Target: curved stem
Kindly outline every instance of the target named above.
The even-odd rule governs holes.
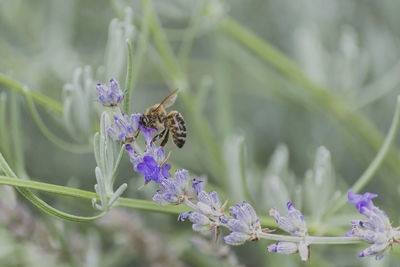
[[[29,189],[42,191],[56,194],[79,198],[86,199],[90,201],[94,198],[99,197],[96,193],[84,190],[68,187],[51,184],[28,180],[24,180],[16,178],[11,177],[7,176],[0,176],[0,184],[5,185],[12,186],[21,189]],[[166,213],[174,214],[178,214],[182,212],[187,211],[187,208],[180,206],[161,206],[153,202],[149,201],[136,199],[126,198],[119,198],[115,206],[127,208]],[[0,161],[1,164],[1,158]]]
[[[10,116],[11,140],[13,147],[14,156],[13,159],[14,167],[18,175],[22,177],[26,177],[25,164],[24,154],[20,128],[21,121],[20,108],[20,104],[18,96],[15,92],[12,92],[10,99]]]
[[[219,177],[218,183],[224,184],[220,181],[227,181],[228,178],[225,171],[221,166],[224,166],[224,162],[220,144],[215,138],[215,135],[208,121],[204,119],[198,114],[189,91],[189,87],[187,83],[186,75],[175,56],[171,47],[168,42],[166,35],[161,26],[153,6],[151,0],[147,0],[149,4],[151,19],[150,28],[154,43],[162,62],[161,66],[168,74],[169,80],[166,81],[174,87],[178,87],[181,89],[180,96],[185,109],[191,118],[194,133],[198,133],[197,136],[204,146],[202,148],[206,150],[212,160],[209,161],[209,167],[216,176]]]
[[[7,117],[7,96],[5,92],[1,92],[0,97],[0,134],[1,138],[0,139],[0,147],[3,152],[7,158],[11,158],[11,149],[8,132],[7,134],[8,124],[6,119]]]
[[[141,30],[139,38],[137,42],[137,48],[135,52],[134,62],[135,66],[132,73],[133,77],[132,78],[130,89],[132,93],[138,81],[141,70],[144,62],[144,58],[148,47],[148,43],[150,28],[151,12],[150,14],[151,8],[150,10],[149,0],[142,0],[143,15],[141,23]],[[129,105],[132,106],[132,102],[130,99]],[[130,112],[132,109],[127,110]]]
[[[63,108],[62,104],[38,92],[32,91],[25,91],[23,85],[14,80],[2,73],[0,73],[0,85],[6,86],[7,87],[17,92],[18,93],[23,95],[28,94],[32,97],[33,100],[46,108],[55,112],[62,114],[63,110]]]
[[[104,212],[94,216],[84,217],[86,216],[78,216],[66,213],[54,208],[38,197],[34,194],[28,189],[24,187],[16,187],[16,190],[28,200],[37,207],[44,212],[50,215],[63,219],[71,221],[80,222],[86,222],[96,220],[100,218],[106,214]],[[15,181],[28,182],[33,182],[26,180],[18,179],[16,175],[6,162],[2,154],[0,152],[0,167],[7,176],[10,176],[14,178],[7,177],[10,179],[14,179]]]
[[[123,154],[125,150],[125,144],[123,144],[120,149],[120,151],[118,155],[117,160],[115,164],[111,181],[111,185],[113,185],[115,181],[116,177],[118,173],[119,168],[123,155]]]
[[[310,79],[306,75],[295,63],[280,51],[266,41],[262,39],[238,23],[227,15],[220,23],[220,27],[222,32],[237,42],[245,48],[255,54],[262,60],[270,64],[287,77],[300,86],[303,94],[310,99],[321,109],[327,111],[331,114],[349,130],[360,136],[373,150],[378,151],[382,143],[384,138],[380,131],[366,119],[353,110],[344,100],[327,89],[315,83]],[[389,150],[390,157],[386,158],[385,164],[400,178],[400,155],[398,151],[391,147]]]
[[[204,1],[197,1],[189,23],[189,25],[185,31],[181,45],[179,49],[178,58],[180,63],[184,70],[185,69],[187,68],[187,63],[194,40],[198,31],[199,25],[203,16],[202,17],[202,13],[205,3]]]
[[[63,140],[52,133],[46,126],[42,119],[41,119],[39,114],[35,106],[31,96],[28,92],[30,91],[28,90],[24,90],[28,93],[24,94],[28,109],[33,119],[33,120],[41,132],[48,140],[58,147],[66,151],[74,153],[88,153],[91,151],[91,147],[87,145],[83,145],[70,143]]]
[[[357,194],[373,177],[382,163],[388,153],[391,146],[392,145],[396,135],[399,123],[400,117],[400,96],[398,96],[396,108],[389,131],[382,146],[377,154],[369,166],[354,184],[350,189]],[[347,194],[343,194],[335,203],[331,209],[326,209],[329,211],[323,216],[325,217],[334,213],[344,206],[347,201]]]

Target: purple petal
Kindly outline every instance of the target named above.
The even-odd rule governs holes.
[[[272,244],[269,246],[267,248],[269,252],[284,254],[292,254],[298,251],[298,247],[296,243],[288,242],[278,242],[273,244]]]
[[[167,164],[163,166],[161,170],[161,173],[164,178],[170,178],[171,174],[170,176],[169,170],[171,169],[171,165],[169,164]]]
[[[181,213],[178,217],[178,221],[183,221],[190,216],[190,213],[193,213],[191,211],[189,212],[185,212]]]
[[[367,192],[361,195],[362,194],[358,194],[354,193],[350,190],[348,192],[348,199],[349,203],[354,204],[361,214],[362,212],[362,208],[365,207],[369,209],[370,209],[373,207],[374,207],[372,200],[378,196],[379,195]]]
[[[195,178],[193,178],[192,181],[192,187],[198,196],[198,194],[205,188],[203,188],[204,186],[204,182],[203,180],[199,180]]]
[[[223,241],[228,244],[233,245],[240,245],[244,243],[251,238],[250,237],[250,236],[246,234],[239,232],[232,232],[227,236],[223,237]]]
[[[239,220],[233,219],[231,219],[226,223],[231,232],[240,232],[247,233],[249,230],[249,226],[247,225],[243,222]]]

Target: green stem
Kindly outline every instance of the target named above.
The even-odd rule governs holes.
[[[123,144],[120,149],[120,151],[119,153],[115,164],[115,168],[114,168],[112,177],[111,181],[111,185],[114,185],[115,180],[117,176],[120,165],[123,155],[123,154],[125,150],[125,144]]]
[[[24,180],[10,177],[6,176],[0,176],[0,184],[5,185],[16,187],[18,189],[22,189],[26,190],[29,189],[36,190],[62,195],[78,198],[90,200],[94,198],[98,197],[96,193],[84,190],[68,187],[51,184],[28,180]],[[178,214],[188,209],[180,206],[162,206],[150,201],[136,199],[126,198],[118,198],[116,206],[134,209],[167,213],[174,214]]]
[[[124,104],[124,108],[125,113],[130,114],[131,105],[130,102],[130,97],[132,93],[132,86],[133,66],[133,56],[132,45],[130,40],[128,40],[126,41],[128,52],[128,60],[126,84],[126,89],[127,91],[125,95]]]
[[[361,176],[358,179],[350,189],[352,192],[358,193],[362,188],[368,184],[368,183],[373,177],[381,165],[388,153],[391,146],[392,145],[396,135],[399,123],[400,117],[400,96],[398,96],[397,101],[396,109],[393,118],[389,131],[382,146],[377,154],[371,163]],[[327,216],[333,214],[345,205],[347,201],[347,194],[344,194],[336,201],[334,206],[327,211],[330,211],[324,215]]]
[[[270,64],[293,81],[301,86],[302,92],[322,109],[328,111],[351,132],[356,132],[374,151],[378,151],[384,139],[383,135],[366,119],[361,116],[356,112],[342,99],[331,92],[327,89],[314,83],[304,74],[300,68],[281,52],[264,40],[263,40],[239,24],[231,18],[226,17],[220,21],[221,31],[255,54],[261,59]],[[400,154],[392,147],[389,151],[390,155],[385,162],[396,174],[400,178]]]
[[[70,143],[63,140],[52,133],[46,126],[42,119],[41,119],[39,114],[32,99],[31,95],[27,92],[28,93],[24,94],[28,109],[35,123],[43,135],[44,136],[55,145],[60,148],[66,151],[74,153],[88,153],[91,151],[91,147],[87,145],[77,144]]]
[[[203,0],[199,1],[196,1],[196,7],[195,7],[188,27],[185,31],[181,45],[179,50],[178,57],[180,63],[183,68],[183,69],[187,69],[187,62],[190,55],[191,49],[193,45],[194,40],[198,31],[199,25],[203,16],[202,17],[202,13],[205,3]]]
[[[164,68],[168,73],[175,85],[177,82],[178,84],[184,82],[184,76],[175,57],[171,48],[168,43],[167,38],[160,25],[161,25],[156,14],[151,0],[147,0],[149,1],[151,20],[150,27],[155,45],[161,57],[164,64]],[[180,88],[184,91],[188,88]]]
[[[143,14],[141,25],[141,30],[139,38],[137,44],[137,48],[135,51],[134,63],[135,65],[133,69],[133,75],[131,87],[131,92],[133,92],[138,82],[140,73],[144,62],[144,58],[148,47],[148,42],[150,29],[151,15],[151,9],[149,4],[149,0],[142,0]],[[130,101],[130,106],[132,105],[132,101]]]
[[[16,187],[16,188],[28,190],[28,189],[35,190],[82,199],[91,200],[98,197],[96,193],[84,190],[51,184],[28,180],[24,180],[6,176],[0,176],[0,185],[6,185]],[[179,214],[182,212],[188,211],[188,208],[183,206],[162,206],[150,201],[128,198],[118,198],[117,202],[115,206],[125,208],[164,213],[171,214]],[[259,217],[262,227],[272,227],[276,225],[275,221],[270,217],[261,216]],[[329,234],[338,234],[338,231],[328,231]],[[314,232],[314,230],[310,228],[310,232]]]
[[[37,207],[44,212],[50,215],[63,219],[71,221],[80,222],[86,222],[96,220],[100,218],[107,213],[101,213],[95,216],[88,217],[72,215],[58,210],[52,207],[34,194],[28,189],[24,187],[20,187],[16,185],[11,186],[16,186],[16,190],[28,200]],[[8,179],[13,179],[15,183],[17,181],[24,183],[28,183],[33,181],[18,179],[16,175],[13,171],[9,166],[1,153],[0,154],[0,167],[2,171],[6,174]]]
[[[23,154],[23,149],[21,133],[20,126],[20,103],[18,98],[18,95],[14,92],[11,93],[10,102],[11,110],[10,115],[11,141],[13,145],[14,159],[13,157],[14,162],[13,162],[18,175],[26,178],[25,167],[25,162]]]
[[[23,95],[28,94],[31,96],[34,101],[38,103],[44,107],[57,113],[62,114],[63,110],[63,108],[62,104],[38,92],[32,91],[25,91],[23,85],[14,80],[2,73],[0,73],[0,85],[2,85],[11,89],[18,93]]]
[[[5,155],[5,157],[10,158],[11,156],[11,149],[9,140],[9,136],[7,132],[8,127],[7,126],[7,119],[6,121],[7,113],[7,96],[5,92],[0,93],[0,137],[1,135],[0,142],[0,146],[1,150]]]
[[[305,239],[308,244],[342,244],[355,244],[359,243],[364,242],[364,240],[360,238],[352,237],[334,237],[308,236],[304,237],[296,236],[282,235],[265,233],[261,233],[260,238],[261,238],[278,241],[297,242],[303,241]]]
[[[186,77],[179,64],[168,42],[166,35],[161,26],[150,0],[149,1],[149,5],[151,9],[151,31],[154,42],[163,63],[162,67],[168,74],[174,87],[181,87],[180,95],[185,109],[188,111],[191,121],[193,121],[193,132],[199,135],[201,141],[203,141],[204,147],[213,159],[211,163],[215,172],[215,176],[218,177],[218,181],[227,180],[227,178],[223,167],[224,163],[220,146],[207,120],[203,119],[196,113],[196,109],[193,104],[191,96],[189,92],[189,88],[186,82]]]

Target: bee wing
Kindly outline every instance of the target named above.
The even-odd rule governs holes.
[[[162,106],[165,108],[167,108],[173,105],[175,102],[177,98],[177,94],[179,90],[177,87],[175,90],[174,90],[165,98],[163,100],[157,108],[157,109]]]

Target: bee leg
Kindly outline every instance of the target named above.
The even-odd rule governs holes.
[[[167,129],[165,127],[163,131],[162,131],[158,134],[153,137],[152,142],[153,143],[157,141],[163,137]]]
[[[163,147],[165,146],[168,140],[169,136],[169,129],[168,129],[164,138],[160,146]]]
[[[140,132],[139,129],[138,129],[135,134],[134,139],[135,140],[136,140]]]

